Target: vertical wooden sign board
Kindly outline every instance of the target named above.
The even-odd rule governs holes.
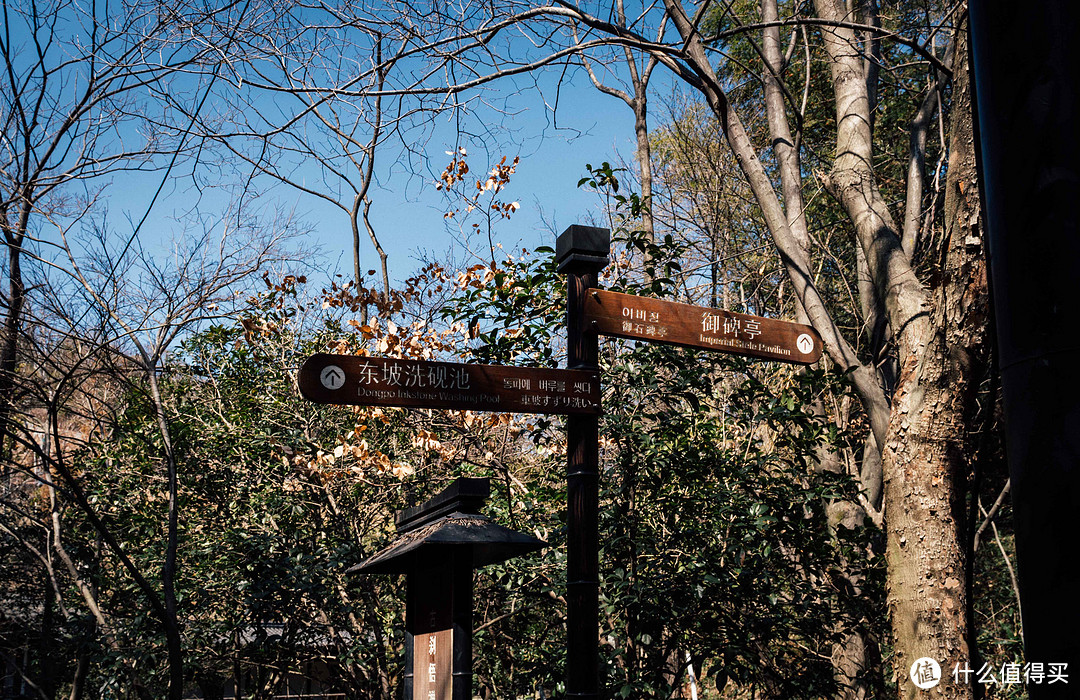
[[[452,587],[444,578],[446,571],[427,570],[409,573],[407,583],[412,609],[408,611],[409,622],[407,626],[412,636],[412,687],[411,700],[453,700],[453,652]]]

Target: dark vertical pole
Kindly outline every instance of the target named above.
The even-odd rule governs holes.
[[[598,516],[599,482],[598,416],[570,415],[567,421],[567,698],[597,700],[599,696],[598,630],[599,626]],[[567,300],[568,368],[598,371],[598,340],[596,332],[585,325],[584,302],[589,289],[597,286],[598,273],[608,262],[610,238],[608,229],[574,225],[557,238],[556,255],[559,272],[567,274]]]
[[[986,207],[991,279],[1004,403],[1006,440],[1011,481],[1026,662],[1068,664],[1068,683],[1028,683],[1031,699],[1076,697],[1076,674],[1080,667],[1080,597],[1080,552],[1076,511],[1080,498],[1080,344],[1076,340],[1080,324],[1076,279],[1080,264],[1080,61],[1075,42],[1080,33],[1080,5],[1074,0],[1048,0],[1025,4],[1014,0],[971,0],[970,18],[977,135],[980,143],[980,173]]]

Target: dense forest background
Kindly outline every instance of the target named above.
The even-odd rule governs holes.
[[[492,478],[491,516],[550,543],[545,551],[476,573],[475,690],[481,698],[559,697],[564,691],[565,435],[561,417],[313,405],[298,396],[295,370],[309,354],[327,352],[553,367],[565,361],[565,291],[550,248],[515,248],[502,231],[523,210],[514,177],[545,164],[518,157],[506,132],[461,128],[450,151],[432,145],[435,120],[481,123],[510,95],[579,75],[634,115],[633,158],[583,153],[579,171],[560,175],[596,197],[588,222],[612,229],[614,248],[601,287],[812,324],[825,339],[826,355],[813,369],[603,338],[601,625],[598,638],[606,698],[912,698],[908,668],[923,655],[942,663],[941,697],[1023,697],[1022,649],[997,386],[987,332],[985,261],[971,131],[964,2],[853,0],[549,4],[521,2],[398,4],[189,1],[96,3],[27,0],[3,5],[0,208],[5,247],[0,356],[0,698],[394,697],[401,677],[403,581],[389,576],[345,576],[345,570],[393,539],[393,510],[424,500],[460,475]],[[411,168],[443,197],[449,254],[392,261],[369,214],[383,158]],[[282,203],[281,191],[323,201],[352,232],[352,270],[326,276],[310,222]],[[158,197],[187,197],[174,241],[152,240],[150,211],[125,211],[124,189],[138,180]],[[361,265],[362,242],[380,255],[374,270]],[[976,671],[965,683],[952,676],[957,664]]]

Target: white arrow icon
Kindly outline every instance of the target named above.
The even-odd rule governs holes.
[[[796,340],[797,349],[804,354],[810,354],[814,348],[814,341],[810,335],[805,333],[799,335]]]
[[[320,382],[326,389],[335,390],[339,388],[344,384],[345,378],[345,373],[341,368],[335,365],[328,365],[320,372]]]

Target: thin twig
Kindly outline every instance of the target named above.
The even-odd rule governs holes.
[[[978,550],[981,535],[991,524],[993,519],[1000,509],[1011,487],[1011,478],[1005,484],[999,495],[991,507],[984,520],[977,529],[973,539],[973,552]]]
[[[1022,619],[1022,609],[1018,581],[1009,556],[1004,547],[999,535],[996,525],[983,507],[980,499],[978,503],[979,508],[990,523],[991,528],[1009,574],[1011,583],[1016,601],[1018,610],[1021,610],[1021,621]],[[1023,631],[1022,626],[1019,628],[1021,640],[1023,640]]]

